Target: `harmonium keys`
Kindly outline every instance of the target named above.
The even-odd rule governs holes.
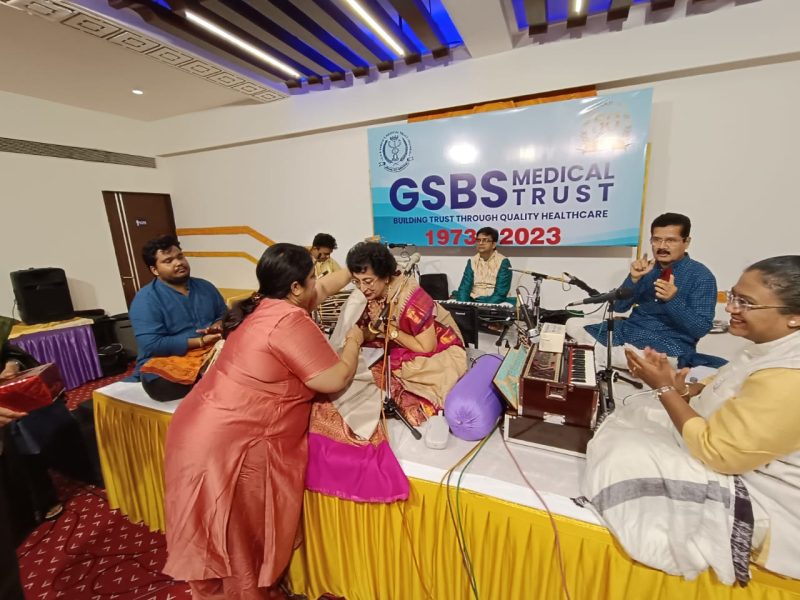
[[[553,423],[560,423],[592,429],[596,422],[599,395],[594,368],[594,356],[592,347],[566,344],[563,348],[563,352],[544,352],[535,347],[531,349],[529,358],[520,380],[518,413],[524,416],[535,417]]]

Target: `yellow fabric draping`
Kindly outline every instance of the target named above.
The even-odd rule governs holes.
[[[255,290],[231,288],[218,288],[218,290],[222,296],[229,309],[237,302],[249,297]]]
[[[305,544],[295,555],[289,571],[293,589],[315,597],[325,591],[345,596],[350,600],[428,599],[465,600],[472,598],[453,526],[448,514],[446,492],[438,484],[412,479],[411,496],[406,504],[374,505],[347,502],[308,491],[305,496]],[[692,583],[633,562],[626,556],[605,528],[562,517],[555,516],[564,558],[567,584],[572,599],[713,600],[784,600],[800,598],[800,581],[784,579],[763,571],[754,570],[754,580],[744,589],[724,586],[708,571]],[[459,495],[462,520],[480,598],[489,600],[536,599],[555,600],[564,598],[558,562],[554,550],[554,537],[547,513],[464,490]],[[451,489],[451,502],[455,502],[455,492]]]
[[[113,399],[98,392],[93,392],[94,416],[100,461],[110,507],[119,510],[133,522],[143,522],[152,531],[165,531],[164,509],[164,449],[167,429],[173,415]]]
[[[87,318],[79,317],[65,320],[45,323],[33,324],[29,324],[20,323],[13,326],[9,335],[9,339],[13,339],[20,336],[34,333],[38,333],[55,330],[92,324],[92,320]]]
[[[434,483],[412,478],[409,501],[385,505],[350,502],[310,492],[305,493],[304,520],[305,542],[295,553],[288,573],[294,590],[315,598],[326,591],[345,596],[350,600],[469,600],[472,596],[448,509],[446,488]],[[555,515],[564,560],[567,585],[573,600],[800,600],[800,581],[785,579],[755,568],[748,588],[725,587],[708,571],[692,582],[632,562],[605,528]],[[481,600],[559,600],[564,598],[551,525],[547,513],[469,491],[459,492],[460,514]],[[136,522],[142,521],[153,530],[164,530],[163,501],[163,453],[166,430],[172,415],[118,401],[95,391],[95,416],[100,456],[110,504]],[[455,491],[451,487],[450,498],[455,508]]]
[[[407,119],[407,123],[412,123],[489,112],[552,102],[562,101],[596,96],[596,87],[590,87],[540,94],[529,96],[488,102],[479,104],[448,108],[409,115]]]

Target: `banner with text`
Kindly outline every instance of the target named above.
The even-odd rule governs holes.
[[[500,244],[523,246],[634,246],[638,244],[652,97],[652,89],[642,90],[405,125],[377,127],[368,129],[371,189],[375,232],[386,242],[431,246],[473,245],[477,229],[490,225],[500,232]]]

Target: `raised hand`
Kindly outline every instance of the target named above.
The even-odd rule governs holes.
[[[648,259],[648,255],[646,252],[642,257],[632,262],[630,269],[630,276],[633,282],[637,282],[641,277],[648,273],[654,268],[655,260]]]

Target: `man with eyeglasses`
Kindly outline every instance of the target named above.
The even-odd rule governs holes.
[[[622,344],[628,344],[641,349],[648,347],[664,353],[681,366],[691,364],[698,340],[710,331],[715,313],[717,290],[716,280],[710,270],[701,263],[690,258],[687,252],[690,243],[691,220],[683,214],[666,213],[659,216],[652,222],[650,241],[654,259],[649,259],[646,253],[631,264],[630,273],[620,287],[633,289],[633,297],[616,301],[613,306],[615,312],[625,312],[634,307],[629,317],[615,324],[613,337],[612,362],[614,367],[627,368]],[[580,343],[605,345],[607,338],[607,325],[599,319],[581,318],[567,321],[567,334]],[[595,356],[605,362],[605,349],[596,348]]]
[[[491,227],[483,227],[476,233],[476,244],[478,252],[470,258],[466,266],[458,289],[454,295],[455,299],[462,302],[473,302],[498,304],[506,301],[510,289],[512,276],[510,261],[496,250],[500,232]]]

